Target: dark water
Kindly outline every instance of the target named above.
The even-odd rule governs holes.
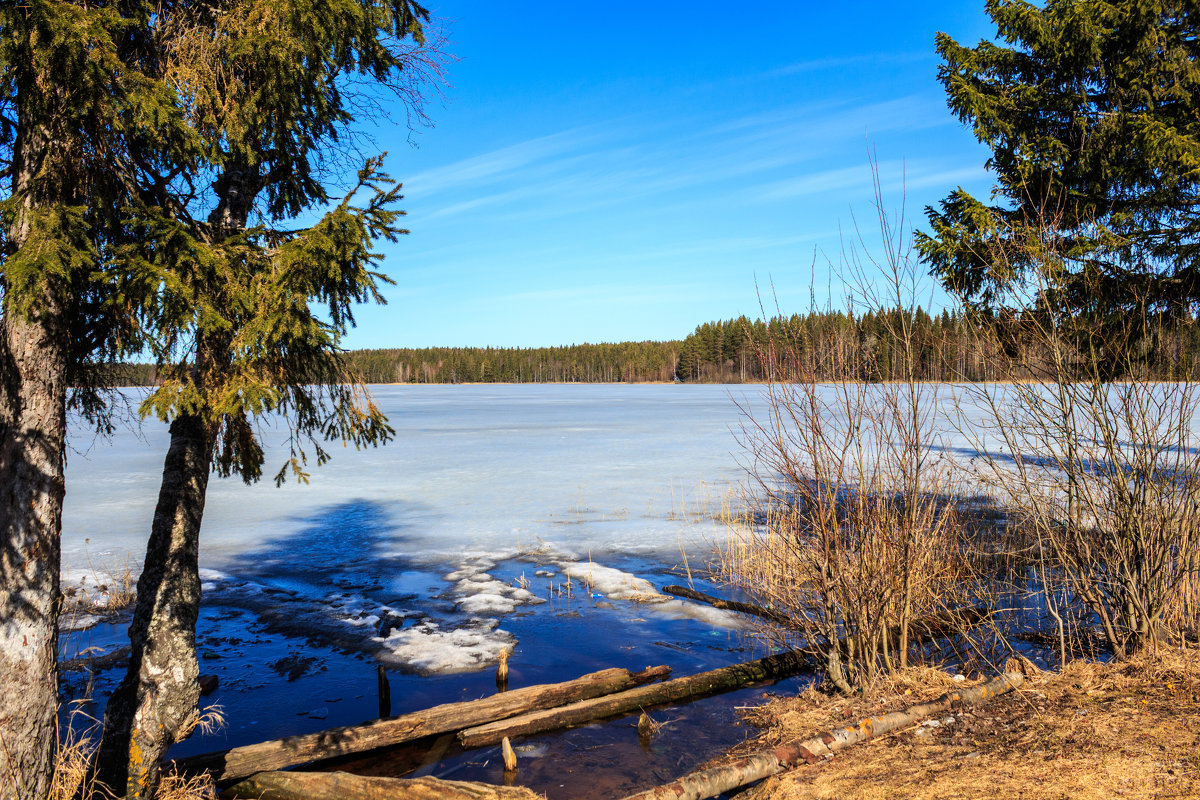
[[[331,616],[322,598],[345,593],[364,603],[385,604],[413,617],[430,615],[448,628],[463,621],[445,594],[448,584],[443,578],[456,564],[416,565],[372,547],[377,538],[396,536],[369,507],[334,507],[293,539],[277,540],[227,566],[228,580],[207,594],[197,629],[202,674],[215,675],[220,688],[201,702],[204,709],[219,705],[227,722],[212,734],[199,733],[172,749],[170,756],[179,757],[379,718],[375,628],[356,629]],[[603,668],[669,665],[677,677],[760,657],[767,653],[745,630],[721,628],[693,618],[671,618],[644,604],[581,594],[524,606],[501,618],[500,626],[518,640],[510,665],[510,688],[566,680]],[[674,779],[754,734],[740,723],[736,707],[761,703],[764,691],[795,693],[808,678],[797,678],[769,687],[756,687],[690,704],[647,710],[662,727],[649,743],[638,742],[633,715],[578,728],[514,741],[520,764],[517,781],[553,798],[614,797]],[[345,759],[325,766],[371,775],[424,775],[501,783],[504,775],[498,747],[463,752],[450,736]],[[390,713],[400,714],[442,703],[478,698],[495,693],[494,666],[480,671],[446,675],[422,675],[389,667]],[[101,672],[88,686],[85,673],[68,673],[63,684],[66,697],[92,696],[76,706],[96,720],[123,670]],[[124,625],[114,622],[62,637],[65,657],[91,646],[106,651],[125,642]],[[662,585],[686,580],[672,564],[609,554],[603,563]],[[488,573],[507,584],[531,578],[538,565],[528,559],[514,558],[497,563]],[[533,579],[530,590],[547,597],[548,579]]]

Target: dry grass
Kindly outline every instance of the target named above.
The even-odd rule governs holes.
[[[120,611],[131,607],[135,604],[137,580],[133,573],[127,556],[122,563],[115,563],[99,568],[91,566],[91,586],[85,576],[77,587],[68,587],[65,592],[63,613],[87,613]]]
[[[1046,673],[1031,680],[1018,692],[956,714],[953,724],[912,728],[851,749],[824,763],[803,767],[764,782],[745,796],[750,800],[799,800],[803,798],[970,798],[987,797],[1040,798],[1157,798],[1200,797],[1200,650],[1159,647],[1159,652],[1112,664],[1073,662],[1060,673]],[[776,700],[747,714],[751,721],[767,727],[759,741],[746,746],[755,748],[799,738],[885,710],[896,709],[942,693],[950,678],[933,670],[906,670],[896,675],[892,688],[852,699],[826,697],[810,690],[794,698]]]
[[[106,800],[111,796],[97,787],[92,769],[94,757],[99,745],[98,733],[101,727],[96,719],[75,710],[72,714],[76,721],[84,718],[88,724],[82,725],[73,724],[65,731],[60,733],[50,791],[45,800]],[[208,774],[186,777],[171,771],[162,776],[155,796],[157,800],[215,800],[218,790]],[[220,707],[214,706],[197,715],[194,728],[208,734],[223,726],[225,719]]]
[[[104,606],[113,611],[132,607],[136,600],[136,580],[132,574],[127,557],[124,564],[119,567],[114,565],[97,578],[98,588],[104,595]]]
[[[217,797],[217,791],[211,776],[207,774],[185,777],[173,772],[169,772],[162,777],[156,795],[156,800],[212,800]]]
[[[88,718],[92,726],[82,730],[72,725],[65,731],[60,731],[58,748],[55,760],[55,767],[47,800],[72,800],[81,796],[91,796],[94,792],[94,786],[91,774],[91,765],[96,746],[96,740],[91,734],[98,727],[94,719],[77,711],[72,716]]]

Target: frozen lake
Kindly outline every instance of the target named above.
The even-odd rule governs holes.
[[[744,420],[739,404],[763,417],[764,388],[756,385],[585,385],[377,386],[374,397],[397,431],[394,443],[365,451],[337,448],[330,464],[312,470],[311,483],[275,487],[270,479],[248,487],[238,480],[211,480],[200,546],[205,605],[241,609],[287,635],[312,637],[405,671],[426,675],[470,672],[494,663],[500,650],[514,642],[516,620],[532,613],[549,625],[545,604],[568,591],[606,611],[624,607],[632,619],[687,620],[716,629],[739,629],[744,622],[726,611],[663,597],[655,585],[703,575],[703,563],[728,529],[717,517],[748,482],[738,433]],[[127,561],[136,573],[143,554],[167,443],[166,426],[153,422],[121,430],[108,442],[76,430],[64,513],[63,570],[69,583],[120,572]],[[992,493],[984,450],[1001,470],[1044,458],[1036,449],[1007,454],[994,434],[995,417],[980,401],[977,386],[922,386],[921,405],[933,469],[951,471],[958,491]],[[856,441],[896,437],[895,429],[851,421],[835,386],[813,386],[818,403],[835,428],[853,423]],[[284,457],[268,447],[267,474],[273,474]],[[885,387],[862,386],[863,397],[883,398]],[[997,387],[994,394],[1002,402],[1014,387]]]
[[[649,616],[734,630],[742,622],[726,612],[657,595],[656,576],[687,558],[703,559],[726,528],[712,517],[744,479],[735,432],[741,422],[737,405],[760,398],[761,387],[657,385],[376,386],[374,397],[397,431],[394,443],[364,451],[336,448],[332,462],[313,470],[309,485],[211,480],[200,543],[205,606],[241,609],[285,635],[315,637],[329,646],[350,650],[402,670],[427,675],[475,671],[494,662],[500,649],[514,643],[513,621],[536,611],[548,623],[546,603],[564,589],[578,601],[637,604],[648,594],[656,595]],[[152,517],[167,440],[165,425],[150,422],[119,431],[110,441],[96,440],[80,429],[68,468],[68,490],[64,513],[63,569],[66,582],[101,582],[128,563],[137,573]],[[284,457],[268,452],[267,473],[272,475]]]
[[[219,690],[203,702],[221,704],[230,719],[226,729],[176,745],[176,756],[363,721],[381,713],[374,692],[379,665],[390,679],[393,714],[488,693],[500,649],[514,647],[512,685],[563,680],[593,669],[666,664],[683,676],[765,654],[738,615],[657,594],[658,587],[697,578],[698,588],[719,592],[696,568],[727,528],[714,518],[730,491],[746,484],[738,403],[762,409],[764,387],[695,385],[474,385],[376,387],[375,398],[397,431],[394,443],[362,452],[337,448],[332,462],[313,471],[310,485],[211,480],[202,536],[204,596],[197,632],[202,671],[219,679]],[[64,577],[73,581],[140,564],[168,443],[165,426],[151,422],[101,441],[76,428],[68,471],[63,547]],[[639,749],[628,718],[528,742],[523,778],[541,792],[561,782],[554,765],[581,752],[606,753],[593,769],[613,781],[612,797],[658,781],[646,777],[683,772],[740,740],[746,729],[735,727],[736,708],[757,698],[760,687],[672,711],[674,723],[650,750]],[[994,418],[962,387],[937,387],[945,404],[922,403],[936,432],[929,442],[932,458],[963,467],[963,489],[979,488],[980,450],[998,454],[1002,465],[1037,453],[1004,454],[991,429]],[[61,654],[108,652],[128,643],[123,622],[84,623],[63,634]],[[440,776],[499,781],[500,758],[468,752],[425,762],[421,769]],[[67,696],[92,693],[95,718],[122,672],[112,668],[91,679],[82,671],[67,674]],[[845,422],[832,387],[815,387],[830,415]],[[801,675],[776,690],[789,692],[811,678]],[[283,460],[277,452],[265,465],[270,475]],[[377,758],[361,765],[372,774],[383,768]]]
[[[371,539],[373,548],[401,551],[408,559],[437,562],[467,554],[492,556],[543,542],[553,550],[586,558],[610,552],[660,554],[700,545],[716,528],[693,513],[708,503],[719,505],[729,487],[742,481],[735,435],[740,415],[733,402],[761,396],[757,386],[669,385],[374,386],[373,395],[396,430],[396,440],[382,448],[360,451],[332,446],[333,461],[312,470],[311,484],[275,487],[270,479],[284,458],[270,452],[264,470],[268,478],[251,487],[237,479],[211,480],[203,525],[201,565],[219,569],[267,543],[294,535],[331,510],[351,504],[371,506],[376,523],[391,533]],[[63,566],[66,577],[123,561],[140,562],[155,504],[168,437],[165,426],[151,419],[138,430],[121,428],[110,441],[98,440],[81,427],[73,430],[64,513]],[[346,548],[358,547],[348,534]]]

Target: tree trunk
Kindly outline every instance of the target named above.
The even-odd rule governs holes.
[[[67,302],[51,276],[42,274],[35,296],[15,296],[5,274],[0,270],[0,460],[0,698],[0,800],[13,800],[44,796],[49,787],[57,742],[57,623],[60,588],[60,541],[64,482],[68,356]],[[51,179],[36,180],[39,174],[62,175],[70,148],[65,135],[56,137],[50,123],[59,122],[58,113],[33,110],[34,103],[17,104],[17,124],[12,156],[12,197],[23,199],[8,230],[8,248],[0,257],[6,260],[30,244],[38,210],[55,209],[70,200],[69,189]],[[50,109],[66,101],[57,90],[47,90],[30,64],[21,64],[9,75],[22,99],[40,96]],[[33,253],[33,260],[56,261],[53,255]]]
[[[182,414],[170,426],[170,444],[144,565],[137,587],[137,603],[130,629],[131,651],[128,672],[108,702],[98,776],[115,794],[137,799],[152,797],[158,782],[159,761],[171,744],[188,737],[198,718],[199,672],[195,646],[195,626],[199,609],[198,545],[213,442],[201,418]]]
[[[187,774],[206,771],[220,782],[321,759],[361,752],[473,726],[538,709],[550,708],[579,700],[615,692],[667,676],[671,669],[660,665],[635,673],[617,668],[600,671],[567,682],[526,687],[472,701],[450,703],[392,718],[285,738],[174,761],[176,769]]]
[[[358,776],[342,772],[322,773],[287,772],[263,772],[235,785],[224,793],[223,797],[259,800],[538,800],[542,797],[526,788],[498,786],[476,782],[447,781],[431,777],[411,779]]]
[[[458,738],[464,747],[480,747],[499,743],[506,736],[529,735],[573,726],[638,710],[649,706],[685,700],[689,701],[742,688],[765,680],[776,680],[796,674],[808,666],[808,662],[800,653],[786,652],[757,660],[692,675],[657,684],[522,715],[461,731]]]
[[[132,655],[128,672],[106,708],[104,734],[98,766],[100,780],[113,792],[131,798],[153,798],[158,783],[159,762],[170,745],[187,737],[198,720],[198,663],[195,645],[195,629],[200,600],[198,565],[199,538],[215,438],[203,414],[182,412],[171,424],[171,438],[143,570],[138,583],[138,599],[130,629]],[[220,199],[208,218],[221,237],[244,231],[254,199],[263,185],[254,171],[227,165],[213,184]],[[197,389],[205,398],[218,387],[207,384],[203,376],[230,362],[229,342],[198,333],[192,367]]]
[[[57,676],[56,653],[60,582],[60,540],[64,477],[66,366],[65,337],[60,327],[61,305],[49,291],[33,317],[26,318],[12,308],[11,298],[6,298],[0,335],[0,603],[0,739],[0,800],[19,800],[44,797],[49,786],[56,743]]]

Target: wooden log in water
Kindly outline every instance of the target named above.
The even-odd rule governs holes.
[[[647,706],[693,700],[741,688],[759,682],[784,678],[798,673],[809,667],[807,659],[799,653],[787,652],[748,662],[621,692],[509,718],[463,730],[459,734],[459,740],[466,747],[481,747],[495,744],[508,736],[528,735],[565,728],[631,712]]]
[[[243,798],[258,800],[540,800],[541,796],[524,787],[507,787],[474,782],[447,781],[429,777],[410,779],[358,776],[342,772],[323,773],[289,772],[263,772],[255,775],[227,789],[221,796],[226,799]]]
[[[678,585],[670,585],[662,587],[663,593],[707,604],[719,609],[723,609],[761,617],[785,625],[789,620],[787,615],[777,611],[753,604],[727,600]]]
[[[760,751],[727,765],[691,773],[671,783],[629,796],[623,800],[703,800],[731,791],[780,772],[794,765],[819,761],[822,757],[875,737],[916,723],[923,719],[956,706],[977,704],[1019,687],[1024,680],[1020,673],[1006,673],[999,677],[977,686],[951,691],[930,702],[859,721],[855,725],[824,733],[806,740],[789,742],[770,750]]]
[[[909,624],[909,640],[935,639],[954,635],[981,623],[989,617],[990,609],[979,607],[948,610],[916,619]],[[727,600],[678,585],[662,586],[663,593],[707,604],[717,608],[760,617],[786,626],[791,619],[784,613],[749,603]],[[893,639],[898,638],[899,629],[894,627],[891,632]]]
[[[530,686],[476,700],[446,704],[386,719],[289,737],[176,760],[173,766],[184,774],[209,773],[219,782],[241,778],[260,772],[275,770],[312,761],[361,752],[441,733],[451,732],[535,710],[549,708],[620,691],[666,677],[671,672],[668,666],[656,666],[635,673],[618,668],[604,670],[562,683]]]

